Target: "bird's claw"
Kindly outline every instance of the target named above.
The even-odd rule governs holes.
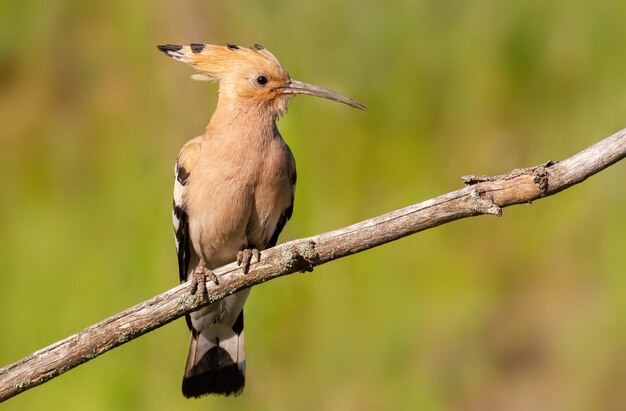
[[[256,259],[256,263],[260,261],[260,250],[252,248],[254,249],[245,249],[237,253],[237,264],[242,267],[244,275],[248,273],[250,268],[250,265],[253,261],[253,259]]]
[[[191,282],[191,294],[194,295],[199,291],[202,298],[206,297],[208,293],[206,285],[207,280],[213,281],[217,286],[218,282],[217,276],[210,270],[205,267],[206,266],[199,265],[194,271],[192,275]]]

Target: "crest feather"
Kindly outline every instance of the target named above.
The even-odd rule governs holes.
[[[202,73],[191,76],[192,79],[201,81],[212,80],[218,80],[224,77],[227,73],[236,71],[240,68],[254,66],[260,63],[269,61],[279,67],[283,68],[274,55],[260,45],[256,44],[250,48],[243,47],[233,44],[228,44],[225,46],[220,46],[196,43],[193,43],[188,46],[169,44],[156,46],[160,50],[176,60],[190,65]]]

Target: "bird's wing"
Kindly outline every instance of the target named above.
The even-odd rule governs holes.
[[[292,185],[292,192],[290,204],[283,210],[278,220],[275,228],[270,239],[265,248],[267,249],[275,246],[278,240],[278,238],[284,227],[291,217],[293,212],[296,185],[297,175],[294,163],[292,172],[290,177]]]
[[[194,139],[187,143],[182,149],[177,159],[175,167],[175,174],[173,206],[173,222],[174,228],[179,270],[179,275],[181,283],[186,281],[189,270],[190,261],[195,253],[191,245],[191,241],[189,235],[188,212],[188,206],[186,203],[186,195],[188,182],[199,156],[201,143]]]

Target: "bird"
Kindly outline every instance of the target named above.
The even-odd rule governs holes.
[[[254,261],[259,261],[261,251],[275,246],[283,228],[292,215],[297,175],[294,156],[278,130],[276,122],[286,111],[290,99],[299,94],[317,96],[363,110],[368,109],[358,102],[333,91],[292,79],[286,70],[272,53],[259,44],[247,47],[230,44],[223,46],[194,43],[184,46],[173,44],[157,45],[158,49],[174,59],[192,66],[197,72],[192,79],[219,82],[218,100],[215,110],[204,132],[184,145],[176,159],[173,202],[173,217],[180,283],[191,281],[191,294],[207,295],[207,281],[219,282],[212,270],[235,260],[246,275]],[[182,384],[182,394],[189,399],[211,394],[228,396],[241,394],[245,384],[245,357],[244,353],[243,306],[251,290],[246,289],[186,315],[187,324],[192,334]]]

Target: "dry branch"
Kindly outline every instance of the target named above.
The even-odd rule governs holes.
[[[292,241],[263,252],[261,261],[252,265],[249,274],[242,276],[240,268],[233,263],[214,270],[219,279],[219,285],[210,284],[207,300],[190,295],[190,284],[186,283],[154,297],[28,356],[17,362],[0,369],[0,402],[45,382],[109,350],[166,324],[192,311],[238,291],[281,276],[301,271],[310,271],[315,266],[371,248],[458,219],[485,214],[500,215],[502,207],[530,202],[556,193],[582,181],[625,157],[626,153],[626,128],[565,160],[513,171],[507,174],[493,177],[479,176],[462,177],[466,187],[453,192],[340,229],[311,237]]]

